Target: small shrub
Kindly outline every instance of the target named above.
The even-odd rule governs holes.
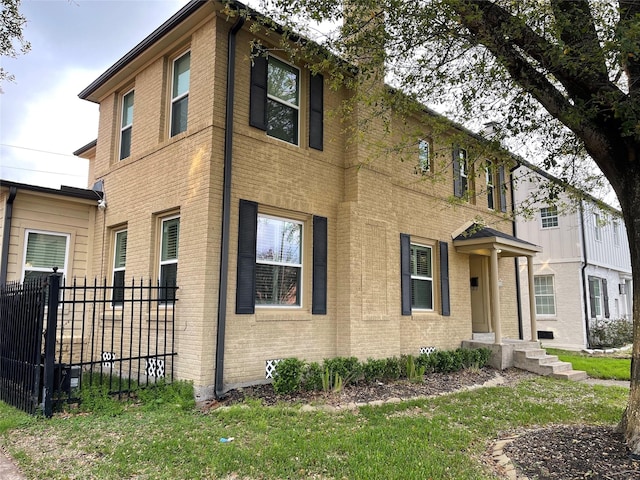
[[[633,342],[633,322],[623,318],[621,319],[605,319],[592,321],[589,328],[590,338],[590,346],[593,348],[615,348],[624,346]]]
[[[425,369],[425,373],[434,373],[436,369],[436,365],[437,357],[433,354],[434,352],[430,354],[424,353],[419,355],[416,359],[416,365]]]
[[[342,376],[339,373],[333,372],[328,368],[326,368],[322,376],[322,387],[323,391],[327,392],[331,391],[335,393],[340,392],[344,385]]]
[[[352,383],[356,383],[361,380],[363,374],[363,370],[362,366],[356,357],[337,357],[329,359],[325,359],[323,365],[325,371],[328,369],[332,375],[339,374],[341,377],[345,385]]]
[[[362,365],[364,380],[367,383],[371,383],[379,381],[385,379],[385,370],[387,362],[386,359],[373,359],[369,358],[366,363]]]
[[[278,394],[286,394],[296,392],[301,389],[301,385],[304,362],[296,358],[288,358],[282,360],[277,364],[274,375],[273,387],[275,392]]]
[[[384,373],[384,378],[387,380],[396,380],[400,378],[403,368],[401,364],[401,360],[397,357],[391,357],[386,359],[385,364],[386,362]]]
[[[315,362],[304,365],[303,371],[302,388],[306,391],[318,391],[323,389],[323,372],[322,368],[319,363]]]
[[[416,383],[420,383],[424,382],[425,366],[417,366],[414,357],[411,355],[407,356],[406,372],[407,372],[406,376],[409,381]]]

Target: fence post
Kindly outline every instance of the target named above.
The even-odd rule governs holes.
[[[57,317],[59,301],[60,280],[60,276],[57,272],[57,268],[54,267],[54,273],[48,276],[48,307],[45,343],[44,375],[43,388],[43,413],[45,417],[50,418],[53,412],[53,397],[55,369],[55,347],[57,327]]]

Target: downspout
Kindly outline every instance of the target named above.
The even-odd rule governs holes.
[[[4,220],[2,244],[2,257],[0,261],[0,285],[6,285],[8,262],[10,237],[12,220],[13,205],[17,192],[17,187],[11,186],[9,189],[9,195],[7,200]]]
[[[588,286],[586,280],[586,269],[588,260],[587,255],[584,220],[584,214],[583,201],[581,198],[579,205],[581,238],[582,242],[582,259],[581,274],[583,293],[583,303],[587,344],[587,348],[591,347],[589,328],[589,317],[587,291]]]
[[[516,297],[517,307],[518,329],[519,339],[523,340],[524,336],[523,329],[522,318],[521,287],[519,273],[519,257],[514,257],[515,277],[516,290],[517,294]],[[512,227],[513,237],[517,238],[517,226],[515,216],[515,200],[513,172],[521,166],[521,163],[516,163],[516,165],[509,170],[510,178],[510,191],[512,210]]]
[[[240,16],[230,30],[228,37],[227,82],[225,120],[224,163],[222,211],[221,238],[220,271],[217,328],[215,363],[215,397],[220,398],[224,393],[224,356],[227,302],[229,258],[229,240],[231,196],[232,164],[233,129],[234,114],[233,110],[235,79],[236,35],[245,23],[245,18]]]

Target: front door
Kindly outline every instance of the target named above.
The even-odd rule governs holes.
[[[490,322],[489,299],[489,284],[488,257],[474,255],[470,255],[470,280],[472,320],[472,331],[475,333],[482,333],[491,332]]]

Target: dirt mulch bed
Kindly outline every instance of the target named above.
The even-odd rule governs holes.
[[[519,436],[503,447],[504,452],[516,466],[518,477],[541,480],[623,480],[640,479],[640,461],[631,460],[622,436],[612,427],[581,425],[572,426],[558,425],[540,429],[517,432]],[[203,405],[201,409],[206,410],[242,402],[248,398],[260,399],[265,406],[283,403],[323,404],[338,408],[343,408],[354,404],[388,400],[393,398],[406,399],[443,394],[467,388],[477,387],[489,382],[508,386],[535,375],[515,369],[498,372],[489,367],[477,370],[468,370],[451,374],[430,374],[425,377],[425,382],[421,384],[406,382],[380,382],[374,385],[348,385],[340,394],[328,394],[321,392],[303,392],[292,395],[276,395],[271,384],[250,387],[230,391],[221,402],[215,402]],[[489,462],[497,475],[504,475],[504,468],[491,460]]]
[[[573,426],[559,425],[524,432],[503,448],[504,453],[509,457],[516,467],[520,478],[525,476],[533,480],[582,480],[586,479],[613,480],[623,480],[640,479],[640,461],[630,460],[623,436],[612,427],[580,425]]]

